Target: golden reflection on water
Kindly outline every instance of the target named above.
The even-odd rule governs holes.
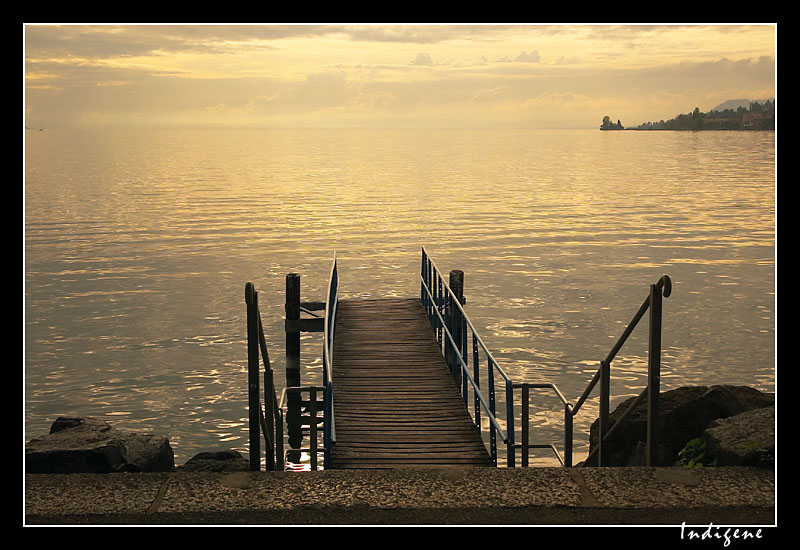
[[[595,131],[227,130],[55,131],[26,133],[25,196],[25,352],[26,436],[46,431],[55,414],[113,415],[115,422],[134,429],[141,425],[170,436],[178,459],[231,444],[246,453],[246,356],[243,289],[248,280],[256,285],[277,383],[283,384],[283,292],[286,273],[302,273],[302,299],[323,300],[333,250],[339,254],[342,296],[417,296],[420,246],[426,244],[440,268],[464,270],[468,313],[493,353],[515,380],[556,382],[568,398],[575,400],[646,294],[649,284],[667,272],[675,283],[674,295],[665,301],[664,376],[666,387],[690,383],[744,383],[774,389],[775,269],[775,178],[774,133],[761,132],[601,132]],[[637,392],[646,355],[646,338],[635,338],[615,363],[614,400]],[[320,375],[319,339],[303,339],[304,380]],[[537,411],[537,424],[551,441],[560,439],[555,413]],[[577,435],[594,420],[589,409],[576,423]],[[586,443],[576,435],[576,450]]]

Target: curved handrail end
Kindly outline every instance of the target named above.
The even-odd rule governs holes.
[[[670,277],[666,273],[659,279],[659,283],[663,286],[663,296],[668,298],[671,294],[672,290],[672,282]]]

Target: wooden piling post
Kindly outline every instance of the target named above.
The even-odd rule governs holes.
[[[459,309],[453,302],[448,306],[451,313],[450,325],[453,339],[460,354],[464,357],[463,340],[462,334],[463,326],[463,319]],[[453,301],[458,300],[459,305],[464,303],[463,295],[464,273],[460,270],[451,270],[449,276],[449,286],[452,292],[449,298]],[[461,386],[461,367],[454,355],[451,363],[453,371],[453,375],[457,384]]]
[[[288,273],[286,277],[285,327],[286,337],[286,387],[299,387],[301,383],[300,362],[300,332],[297,325],[300,318],[300,275],[296,273]],[[292,449],[299,449],[302,441],[302,433],[300,423],[301,396],[299,392],[289,391],[287,397],[287,427],[289,444]]]

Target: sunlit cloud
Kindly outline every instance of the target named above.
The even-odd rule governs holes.
[[[517,62],[532,63],[537,63],[541,60],[538,51],[535,50],[531,50],[531,52],[522,52],[513,60]]]
[[[419,53],[410,63],[411,65],[418,66],[431,66],[434,64],[429,54],[425,53]]]
[[[426,124],[543,124],[567,127],[594,127],[606,113],[629,124],[671,117],[694,108],[708,109],[728,98],[724,95],[735,90],[741,98],[775,96],[776,28],[770,25],[398,25],[29,25],[25,27],[25,112],[32,125],[45,126],[107,121],[159,124],[175,123],[256,125],[287,124],[390,124],[396,121],[424,120]]]

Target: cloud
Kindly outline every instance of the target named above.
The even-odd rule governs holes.
[[[131,57],[181,52],[227,53],[236,45],[247,44],[265,49],[275,49],[263,41],[300,36],[329,35],[338,32],[336,27],[307,25],[80,25],[26,25],[25,30],[25,50],[27,58],[53,57],[90,59],[94,60]]]
[[[411,61],[410,64],[416,66],[433,66],[433,62],[429,54],[425,53],[418,53],[414,60]]]
[[[338,32],[355,41],[433,44],[456,40],[493,40],[498,34],[503,35],[516,30],[527,33],[532,27],[527,25],[382,25],[359,25],[338,27]]]
[[[534,63],[538,63],[540,60],[540,58],[538,50],[531,50],[531,52],[529,53],[522,51],[513,61],[519,62]]]
[[[513,91],[511,87],[506,85],[499,86],[489,89],[476,91],[470,98],[469,102],[474,104],[481,103],[492,103],[510,100]]]

